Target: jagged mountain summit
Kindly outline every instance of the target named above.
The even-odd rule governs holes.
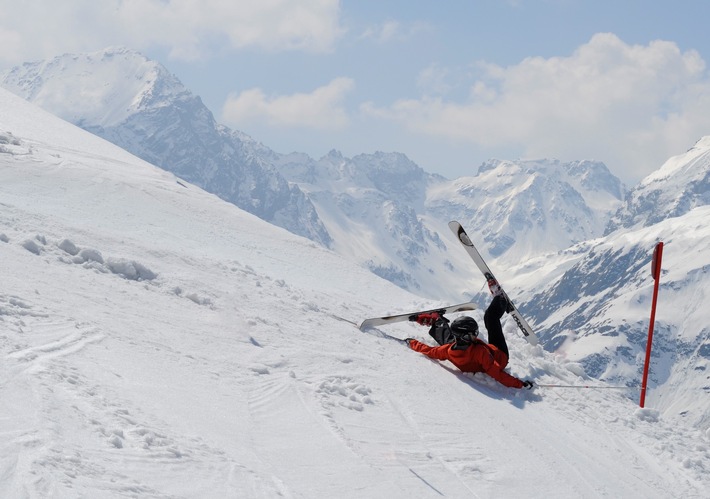
[[[490,256],[506,266],[537,255],[561,250],[579,242],[600,236],[609,217],[620,205],[625,193],[625,188],[603,163],[591,161],[562,162],[549,159],[511,161],[491,160],[480,166],[477,176],[460,178],[448,183],[442,183],[432,188],[427,200],[427,212],[441,220],[458,212],[461,221],[471,227],[485,245]]]
[[[658,170],[647,177],[629,193],[628,199],[610,221],[607,231],[609,233],[620,228],[647,227],[666,219],[682,216],[696,207],[710,204],[710,136],[705,136],[685,153],[671,158]]]
[[[446,296],[447,290],[432,279],[437,276],[445,282],[451,270],[443,267],[447,259],[446,248],[437,232],[442,228],[428,226],[422,218],[427,186],[433,177],[402,154],[380,152],[347,158],[337,151],[332,151],[318,161],[302,154],[282,155],[277,161],[280,171],[292,182],[297,184],[313,203],[329,233],[334,235],[334,249],[350,259],[358,262],[376,274],[404,288],[429,296]]]
[[[66,54],[47,61],[27,63],[12,69],[2,75],[2,85],[16,94],[160,167],[173,173],[268,221],[327,246],[331,245],[331,238],[321,223],[311,203],[297,187],[288,183],[264,156],[265,147],[242,133],[233,131],[216,123],[212,114],[201,101],[164,67],[135,51],[123,48],[109,48],[98,52],[86,54]]]

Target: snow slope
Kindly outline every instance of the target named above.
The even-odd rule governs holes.
[[[445,363],[433,362],[375,334],[365,334],[333,315],[357,321],[369,315],[432,306],[313,243],[275,227],[36,108],[5,91],[0,91],[0,382],[0,490],[4,497],[383,497],[704,497],[710,485],[710,432],[667,422],[653,409],[640,410],[617,390],[506,389],[482,375],[464,376]],[[512,354],[510,372],[541,383],[589,384],[579,365],[528,346],[506,322]],[[427,337],[422,329],[406,323],[386,330],[399,336]]]

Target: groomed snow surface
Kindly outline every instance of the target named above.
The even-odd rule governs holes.
[[[196,498],[471,497],[706,497],[710,486],[710,432],[668,423],[652,408],[640,410],[621,390],[542,388],[527,392],[506,388],[483,375],[463,375],[449,364],[432,361],[392,341],[360,331],[335,316],[358,322],[369,316],[438,306],[405,292],[308,241],[267,224],[1,91],[0,159],[0,496],[11,498],[192,497]],[[526,344],[510,321],[504,325],[512,353],[509,371],[516,376],[548,384],[596,385],[578,366]],[[425,328],[403,323],[386,329],[389,334],[428,341]]]

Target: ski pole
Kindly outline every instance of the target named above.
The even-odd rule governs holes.
[[[632,387],[624,386],[603,386],[581,385],[566,385],[544,384],[535,384],[534,387],[549,388],[565,388],[588,389],[636,389],[640,387],[630,386]]]

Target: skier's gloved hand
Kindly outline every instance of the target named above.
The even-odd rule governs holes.
[[[405,341],[407,345],[408,346],[411,348],[411,342],[416,340],[413,338],[407,338],[403,341]]]
[[[523,388],[525,388],[529,390],[533,388],[534,386],[533,382],[528,380],[527,380],[523,382]]]
[[[433,325],[440,317],[439,312],[431,312],[429,313],[422,313],[417,316],[416,321],[419,325],[429,326]]]

